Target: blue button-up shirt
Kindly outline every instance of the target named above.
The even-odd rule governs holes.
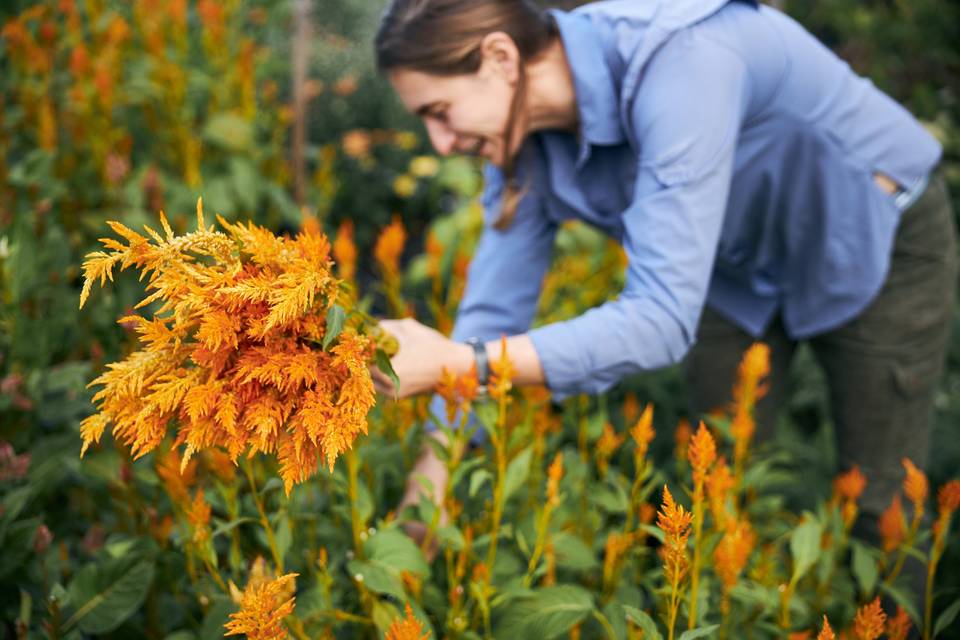
[[[779,311],[789,335],[799,339],[835,328],[862,311],[884,282],[899,214],[893,198],[877,187],[872,174],[880,171],[907,189],[927,175],[939,159],[941,147],[907,111],[850,68],[788,16],[767,6],[723,0],[617,0],[590,4],[572,12],[552,11],[573,74],[580,132],[540,131],[528,137],[520,153],[518,178],[529,186],[508,229],[494,230],[504,178],[495,166],[486,167],[484,201],[487,223],[472,262],[453,337],[487,339],[528,332],[560,222],[575,218],[591,223],[622,242],[628,259],[625,287],[618,298],[570,320],[529,330],[554,397],[604,391],[625,375],[677,363],[691,347],[704,303],[758,338]]]

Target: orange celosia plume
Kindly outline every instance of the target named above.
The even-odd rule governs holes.
[[[853,630],[854,636],[857,640],[875,640],[883,634],[886,620],[887,617],[881,606],[879,596],[874,601],[858,609],[854,622]]]
[[[82,422],[83,452],[112,424],[114,436],[132,448],[135,458],[152,450],[164,439],[171,421],[179,425],[175,442],[186,446],[184,465],[194,452],[214,447],[223,448],[234,462],[243,454],[276,454],[287,492],[315,472],[321,456],[330,467],[366,428],[366,415],[376,400],[368,367],[376,348],[373,340],[350,327],[329,325],[341,333],[327,337],[329,315],[338,301],[339,281],[331,275],[330,244],[318,229],[307,227],[292,240],[251,224],[232,224],[218,217],[225,234],[204,223],[201,202],[197,202],[197,231],[176,237],[161,212],[162,236],[145,225],[149,239],[116,222],[108,223],[127,243],[108,238],[101,240],[108,251],[89,253],[84,264],[85,285],[81,294],[82,307],[95,280],[112,280],[114,266],[140,268],[151,292],[136,308],[159,304],[152,318],[133,315],[120,320],[140,335],[141,348],[91,382],[102,387],[93,399],[100,410]]]
[[[296,598],[292,597],[283,602],[282,597],[289,593],[294,579],[299,574],[291,573],[267,582],[251,581],[240,597],[240,610],[230,615],[231,620],[224,625],[227,630],[225,636],[245,634],[250,640],[282,640],[288,637],[282,621],[293,612]]]

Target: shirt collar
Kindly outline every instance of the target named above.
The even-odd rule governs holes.
[[[581,165],[589,154],[589,145],[614,145],[625,141],[625,135],[620,123],[620,119],[617,90],[602,48],[589,16],[550,8],[549,13],[556,22],[571,70],[575,88],[580,130],[580,151],[577,164]]]

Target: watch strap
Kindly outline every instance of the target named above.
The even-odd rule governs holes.
[[[465,342],[473,348],[478,382],[481,388],[481,392],[485,392],[487,386],[489,381],[490,368],[488,355],[484,341],[477,337],[470,337]]]

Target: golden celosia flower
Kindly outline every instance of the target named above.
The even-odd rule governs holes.
[[[941,486],[938,492],[938,507],[941,512],[947,512],[951,513],[960,508],[960,480],[954,479]]]
[[[637,420],[640,410],[639,402],[636,395],[633,393],[627,393],[624,398],[622,410],[625,424],[629,424]]]
[[[836,637],[834,632],[832,629],[826,616],[824,614],[823,619],[823,624],[821,630],[817,636],[817,640],[835,640]]]
[[[726,505],[728,496],[735,485],[735,479],[724,457],[720,457],[706,478],[705,485],[706,491],[716,528],[721,531],[727,524]]]
[[[855,617],[853,628],[854,637],[858,640],[876,640],[884,631],[885,622],[887,617],[881,606],[879,596],[874,601],[859,608]]]
[[[229,484],[235,478],[237,466],[234,461],[224,452],[215,448],[205,450],[204,454],[205,466],[217,477],[222,481]]]
[[[664,571],[669,583],[678,584],[685,577],[688,567],[688,562],[686,548],[692,522],[692,514],[686,511],[682,505],[677,505],[666,484],[663,493],[663,501],[658,516],[657,524],[665,533],[664,543],[660,550],[664,563]]]
[[[189,500],[188,487],[192,486],[195,480],[195,474],[197,465],[195,460],[183,465],[179,454],[176,448],[172,448],[160,456],[156,466],[156,470],[168,494],[175,503],[183,505]]]
[[[689,420],[682,418],[678,422],[674,435],[675,447],[675,455],[680,459],[687,459],[688,448],[692,434],[692,429]]]
[[[251,583],[244,590],[240,598],[240,610],[230,615],[231,620],[224,625],[227,630],[225,636],[245,634],[249,640],[282,640],[289,637],[282,620],[293,612],[296,598],[292,597],[284,601],[281,594],[288,592],[298,574],[292,573],[267,582]]]
[[[744,406],[752,410],[756,401],[766,393],[766,387],[761,385],[762,380],[770,373],[770,350],[768,345],[757,342],[750,346],[744,354],[738,367],[737,378],[733,394],[734,403],[738,406]]]
[[[559,492],[559,485],[563,475],[563,457],[562,452],[557,452],[552,463],[549,465],[547,473],[547,485],[546,492],[547,504],[553,506],[558,505],[560,501]]]
[[[634,426],[630,431],[632,437],[636,446],[635,457],[639,467],[639,462],[645,458],[650,444],[653,440],[655,436],[655,431],[653,428],[653,403],[648,403]],[[635,410],[631,410],[630,414],[635,414]],[[627,408],[625,407],[625,416],[627,412]]]
[[[603,429],[603,433],[596,443],[596,453],[598,466],[601,476],[605,476],[608,469],[610,457],[617,451],[626,437],[617,433],[610,423],[605,423]]]
[[[898,606],[896,615],[887,620],[886,627],[887,640],[906,640],[912,623],[907,613],[902,606]]]
[[[513,364],[508,355],[506,341],[506,335],[501,336],[501,353],[498,359],[490,363],[491,372],[488,387],[488,392],[491,398],[498,400],[506,397],[509,392],[512,388],[512,381],[515,374],[515,370]]]
[[[898,547],[906,538],[907,528],[903,512],[900,494],[896,494],[892,500],[888,508],[881,514],[878,525],[882,543],[883,550],[888,553]]]
[[[688,452],[688,458],[691,465],[695,484],[702,485],[710,468],[716,460],[716,442],[705,425],[701,420],[697,432],[691,439]]]
[[[603,580],[605,585],[611,585],[616,569],[625,553],[630,550],[633,545],[635,539],[632,534],[614,531],[609,534],[605,542],[604,551]]]
[[[195,544],[202,545],[210,539],[210,533],[209,524],[211,513],[211,506],[206,502],[202,488],[198,490],[186,511],[186,517],[192,533],[192,539]]]
[[[139,267],[149,278],[148,295],[136,308],[156,302],[162,304],[153,317],[127,316],[119,321],[132,324],[144,347],[121,362],[108,365],[108,370],[90,384],[103,387],[93,398],[100,410],[82,422],[83,453],[112,424],[115,437],[129,446],[136,458],[152,450],[165,438],[170,423],[180,424],[175,443],[185,445],[184,465],[195,452],[220,446],[234,462],[243,454],[266,453],[277,455],[286,490],[315,472],[320,457],[330,465],[366,428],[366,414],[376,401],[368,367],[376,348],[371,340],[348,327],[323,350],[327,314],[336,302],[340,282],[331,275],[330,246],[323,234],[306,228],[292,240],[251,224],[232,224],[218,217],[223,233],[205,225],[201,201],[197,204],[197,231],[176,237],[162,212],[160,218],[163,236],[145,225],[149,239],[116,222],[108,223],[127,243],[103,238],[107,251],[88,254],[84,267],[83,306],[95,281],[112,280],[113,268]]]
[[[833,487],[836,495],[847,500],[858,500],[866,485],[866,479],[858,465],[855,465],[847,471],[837,476],[834,480]]]
[[[903,458],[902,463],[906,472],[906,476],[903,483],[903,487],[904,495],[913,503],[915,518],[919,519],[923,512],[929,489],[926,475],[913,464],[911,460],[907,458]]]
[[[354,242],[354,226],[352,220],[346,219],[339,226],[332,248],[333,256],[337,266],[337,271],[338,277],[349,282],[354,280],[356,272],[357,248]]]
[[[376,241],[374,249],[374,259],[384,274],[399,274],[399,262],[407,237],[406,231],[398,215],[394,215],[390,224],[382,230]]]
[[[409,168],[410,175],[420,178],[426,178],[433,177],[439,171],[439,162],[437,158],[433,156],[417,156],[410,161]]]
[[[343,135],[341,142],[344,153],[358,160],[364,160],[369,158],[372,144],[372,138],[369,132],[357,129],[349,131]]]
[[[728,523],[726,531],[714,551],[714,568],[725,589],[729,590],[734,586],[747,563],[756,543],[756,536],[747,520]]]

